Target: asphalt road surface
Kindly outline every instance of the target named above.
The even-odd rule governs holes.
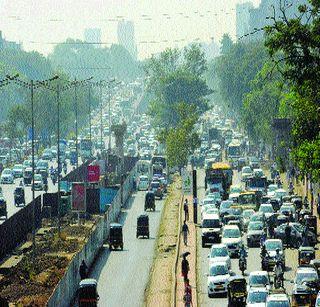
[[[7,203],[8,217],[8,218],[20,210],[23,206],[16,207],[14,203],[14,191],[17,186],[19,186],[20,182],[23,178],[16,178],[14,184],[1,184],[0,187],[1,185],[3,191],[4,197]],[[31,202],[32,200],[32,195],[31,186],[29,185],[25,187],[25,199],[27,204]],[[57,182],[54,186],[49,176],[48,181],[48,192],[56,192],[58,187]],[[44,193],[44,191],[35,191],[35,198],[39,195]],[[57,163],[55,162],[50,162],[49,165],[49,170],[51,166],[52,165],[57,168]],[[72,166],[68,162],[68,168],[67,173],[68,173],[72,170]],[[5,220],[1,218],[0,223],[1,223]]]
[[[198,248],[197,252],[198,256],[198,285],[200,285],[199,289],[198,289],[200,306],[227,306],[227,299],[226,295],[212,298],[209,298],[207,293],[207,274],[209,269],[208,256],[210,249],[209,244],[206,248],[202,248],[201,243],[201,230],[199,227],[197,231],[198,241]],[[291,297],[293,285],[291,281],[294,279],[296,269],[298,265],[298,251],[294,249],[285,249],[286,265],[285,280],[284,287]],[[249,273],[257,270],[261,270],[260,248],[248,248],[247,271],[244,273],[248,280]],[[198,194],[199,202],[205,197],[204,180],[205,175],[204,170],[198,170],[197,174]],[[238,264],[238,259],[231,259],[231,270],[238,275],[241,275]],[[238,172],[234,172],[234,177],[233,184],[240,184],[240,175]],[[270,280],[273,280],[273,275],[270,271]],[[246,238],[244,234],[243,241],[246,245]],[[198,219],[199,223],[201,221],[199,213]],[[197,211],[200,213],[200,210]]]
[[[126,306],[131,307],[143,305],[144,292],[147,282],[153,259],[155,243],[155,239],[157,235],[160,223],[161,213],[163,206],[163,201],[156,200],[156,211],[146,213],[149,215],[150,239],[136,238],[136,229],[137,217],[144,212],[144,200],[145,192],[140,191],[132,195],[120,216],[120,223],[123,224],[124,250],[115,250],[109,251],[108,245],[104,246],[91,271],[90,277],[94,278],[98,280],[98,291],[100,298],[98,306],[104,306],[113,307]]]

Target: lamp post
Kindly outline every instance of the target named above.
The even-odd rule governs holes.
[[[32,242],[33,252],[35,255],[35,248],[36,244],[35,239],[36,221],[35,216],[35,192],[34,188],[35,174],[35,159],[34,155],[35,155],[34,149],[35,145],[35,132],[34,134],[35,129],[34,106],[34,90],[42,86],[42,84],[47,84],[52,81],[58,78],[57,76],[43,81],[38,81],[30,80],[30,82],[23,81],[22,79],[18,78],[18,75],[13,77],[7,76],[7,79],[11,82],[13,82],[20,86],[30,90],[31,115],[31,126],[32,148]]]

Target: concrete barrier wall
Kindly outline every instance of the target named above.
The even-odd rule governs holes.
[[[94,227],[94,229],[83,248],[72,259],[65,273],[52,294],[47,303],[47,307],[69,307],[76,294],[77,289],[80,281],[79,268],[82,260],[85,260],[88,266],[92,265],[99,251],[109,234],[110,223],[117,221],[122,206],[121,199],[121,190],[120,188],[111,205],[103,217],[100,218]],[[133,179],[136,173],[136,165],[128,175],[123,185],[122,198],[125,203],[132,193]]]

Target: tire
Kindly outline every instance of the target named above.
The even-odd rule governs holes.
[[[109,245],[109,250],[112,251],[112,245]]]
[[[147,239],[149,239],[149,233],[147,236]]]
[[[121,244],[120,247],[121,251],[123,251],[123,244]]]

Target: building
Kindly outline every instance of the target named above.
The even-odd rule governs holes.
[[[131,21],[127,21],[123,20],[118,22],[117,34],[118,38],[118,44],[124,47],[131,55],[135,61],[137,58],[137,47],[135,41],[134,23]]]
[[[94,47],[100,47],[101,45],[101,29],[97,28],[86,28],[84,32],[84,41],[87,43],[93,44]]]
[[[219,46],[214,40],[214,38],[213,37],[211,41],[209,44],[205,43],[201,43],[201,46],[206,56],[206,59],[209,60],[210,60],[220,55],[220,50]]]
[[[250,19],[249,23],[250,33],[255,33],[250,35],[250,39],[262,39],[264,34],[263,28],[267,25],[274,22],[269,18],[275,16],[276,20],[282,18],[282,13],[280,10],[280,4],[279,0],[261,0],[259,7],[250,10]],[[287,19],[294,18],[298,11],[298,6],[304,4],[308,4],[308,0],[286,0],[281,2],[283,7],[284,5]]]
[[[2,31],[0,31],[0,50],[5,49],[18,50],[22,50],[22,45],[21,43],[17,43],[13,41],[9,41],[3,38]]]
[[[236,36],[238,40],[248,34],[250,30],[250,12],[254,7],[252,3],[250,2],[246,2],[244,3],[238,3],[236,6]]]

